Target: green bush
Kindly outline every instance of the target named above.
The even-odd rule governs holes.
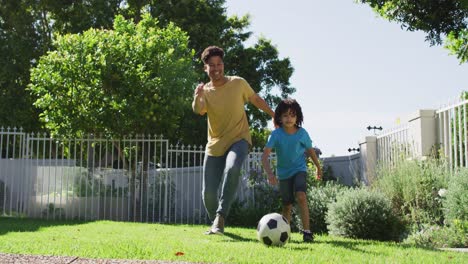
[[[317,181],[316,176],[316,167],[314,163],[313,163],[311,159],[307,159],[307,176],[306,180],[307,184],[308,187],[313,186],[322,186],[331,181],[332,182],[337,182],[337,178],[334,175],[331,167],[329,166],[324,165],[322,160],[320,158],[319,161],[320,165],[322,169],[322,179]],[[316,153],[321,150],[316,149]]]
[[[258,223],[259,218],[254,206],[250,206],[248,203],[239,201],[237,198],[231,205],[228,217],[227,216],[226,223],[229,225],[235,226],[250,227],[254,227],[256,222]]]
[[[468,221],[461,222],[457,220],[449,226],[440,226],[434,225],[426,227],[408,237],[405,241],[407,243],[413,244],[424,247],[433,248],[468,248]]]
[[[310,220],[310,227],[312,232],[317,233],[328,233],[327,225],[325,219],[330,204],[336,201],[337,197],[341,196],[348,188],[348,187],[339,184],[332,181],[328,181],[322,186],[315,186],[309,187],[309,190],[307,192],[307,198],[309,210]],[[294,219],[296,223],[301,223],[300,215],[296,214]]]
[[[279,191],[271,186],[266,184],[264,185],[260,185],[255,187],[254,192],[254,200],[250,201],[240,201],[237,199],[232,205],[228,216],[226,221],[229,225],[249,227],[256,227],[259,221],[264,215],[269,213],[276,212],[281,213],[281,209],[280,196]]]
[[[445,212],[447,223],[451,223],[456,220],[468,221],[468,169],[463,168],[454,175],[450,180],[448,189],[443,204]]]
[[[382,241],[393,240],[398,240],[402,229],[399,219],[393,215],[390,201],[384,195],[380,193],[368,191],[367,189],[353,189],[344,193],[342,197],[338,197],[337,202],[330,205],[326,220],[330,234],[335,235],[352,238],[382,240]]]
[[[423,224],[435,224],[442,225],[444,216],[441,197],[438,194],[438,190],[447,187],[450,174],[445,164],[434,159],[428,159],[426,160],[405,160],[392,167],[387,166],[379,168],[376,179],[372,183],[371,187],[376,191],[385,194],[391,201],[394,211],[406,221],[409,225],[419,226]]]

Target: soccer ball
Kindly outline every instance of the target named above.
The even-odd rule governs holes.
[[[266,245],[271,246],[281,246],[285,245],[288,241],[290,237],[290,226],[286,218],[281,215],[277,213],[269,213],[271,214],[264,215],[259,222],[257,228],[257,237],[259,241]]]

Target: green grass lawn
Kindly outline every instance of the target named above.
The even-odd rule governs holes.
[[[328,236],[318,236],[313,244],[303,244],[301,234],[293,233],[292,238],[285,247],[266,247],[257,241],[255,228],[227,227],[225,236],[207,236],[202,234],[208,226],[194,225],[171,225],[102,221],[91,222],[49,221],[15,218],[0,217],[0,252],[43,255],[77,256],[87,258],[143,259],[148,260],[172,260],[193,262],[240,263],[468,263],[467,253],[440,251],[413,247],[408,245],[386,242],[347,239]]]

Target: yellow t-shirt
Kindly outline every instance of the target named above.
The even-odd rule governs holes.
[[[211,156],[221,156],[237,141],[244,139],[251,145],[251,137],[245,109],[245,105],[251,96],[255,94],[254,90],[251,87],[243,78],[235,76],[225,76],[228,80],[224,85],[216,88],[208,84],[204,86],[204,95],[203,95],[208,116],[208,141],[206,147],[207,154]]]

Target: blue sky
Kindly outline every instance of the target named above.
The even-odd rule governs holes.
[[[308,130],[315,146],[321,149],[325,157],[333,155],[349,155],[348,148],[358,147],[358,143],[373,132],[366,129],[368,125],[389,128],[396,126],[398,122],[419,109],[436,109],[441,105],[457,98],[461,92],[468,89],[468,64],[460,65],[457,59],[441,46],[430,46],[423,32],[410,32],[403,30],[399,24],[385,20],[377,16],[368,5],[358,4],[353,0],[329,0],[325,1],[311,0],[226,0],[227,14],[251,14],[251,26],[249,30],[253,32],[253,37],[246,45],[250,45],[260,37],[269,38],[278,49],[281,58],[289,57],[295,70],[290,82],[297,90],[293,97],[301,104],[304,114],[304,128]]]

